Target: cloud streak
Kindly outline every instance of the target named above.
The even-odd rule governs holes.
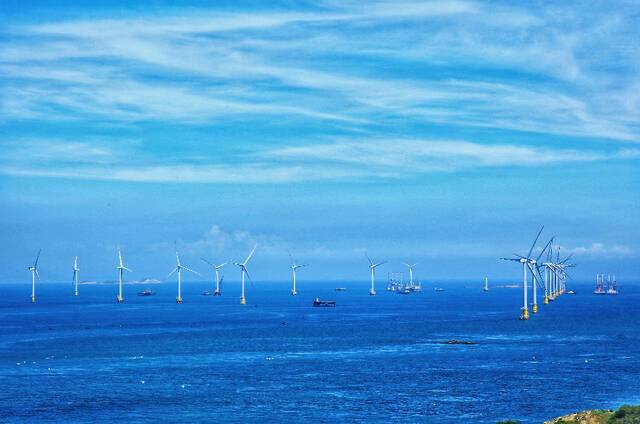
[[[538,148],[534,146],[516,146],[509,144],[486,144],[467,141],[453,140],[378,139],[374,140],[346,141],[340,140],[330,143],[263,149],[254,153],[242,155],[238,161],[226,161],[204,156],[185,164],[170,158],[138,152],[137,143],[119,141],[65,142],[57,140],[15,142],[10,144],[2,155],[6,160],[4,165],[0,165],[0,174],[8,175],[140,182],[208,183],[243,184],[276,184],[293,182],[395,179],[426,174],[488,168],[551,166],[561,164],[624,160],[632,160],[640,156],[640,149],[621,149],[611,152]],[[122,165],[121,160],[128,157],[137,157],[135,165]]]
[[[0,40],[0,69],[4,75],[2,109],[6,121],[30,119],[136,122],[169,120],[190,125],[201,125],[234,116],[269,116],[288,121],[300,119],[332,126],[346,124],[352,129],[369,130],[379,121],[394,129],[398,123],[469,128],[483,128],[629,141],[638,141],[640,98],[629,95],[638,84],[636,49],[620,50],[616,58],[619,73],[602,73],[607,62],[598,62],[589,47],[625,43],[623,27],[635,33],[623,9],[595,10],[576,21],[570,5],[549,7],[538,10],[461,2],[376,2],[364,7],[356,3],[325,2],[314,8],[274,9],[251,13],[207,10],[175,16],[146,16],[10,25]],[[386,68],[400,69],[401,73],[384,72]]]

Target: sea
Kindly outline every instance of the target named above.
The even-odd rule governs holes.
[[[136,295],[145,286],[125,285],[123,304],[116,303],[116,285],[81,285],[79,297],[72,296],[71,284],[40,283],[35,304],[30,304],[30,283],[0,285],[0,422],[129,423],[223,422],[228,423],[330,422],[489,423],[510,419],[533,424],[578,410],[615,408],[623,404],[640,404],[640,282],[619,282],[619,296],[594,296],[592,282],[569,282],[574,295],[566,294],[546,306],[539,295],[540,312],[527,321],[519,321],[522,288],[492,287],[489,292],[482,292],[483,281],[426,282],[421,293],[402,295],[379,288],[378,296],[368,296],[369,282],[300,281],[298,297],[289,295],[289,282],[250,283],[247,287],[247,305],[239,305],[240,283],[224,283],[221,297],[203,296],[203,290],[214,290],[211,283],[184,282],[182,304],[175,304],[175,282],[148,286],[157,294],[146,298]],[[311,306],[315,298],[336,301],[336,307],[320,308]],[[450,339],[474,344],[447,344]]]

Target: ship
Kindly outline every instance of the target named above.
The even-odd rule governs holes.
[[[336,305],[336,301],[324,301],[322,300],[318,297],[317,296],[314,300],[313,305],[315,307],[335,307]]]
[[[597,274],[596,279],[596,286],[593,294],[604,295],[617,295],[618,293],[617,283],[615,275],[613,275],[613,279],[610,273],[605,280],[605,274]]]
[[[343,287],[336,287],[335,290],[337,292],[347,291],[347,288]]]
[[[138,296],[151,296],[155,295],[155,292],[149,289],[145,289],[139,292],[138,291]]]

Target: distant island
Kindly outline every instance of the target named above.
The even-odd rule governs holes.
[[[623,405],[618,410],[591,410],[574,413],[553,419],[549,421],[545,421],[544,424],[640,424],[640,406]],[[498,424],[519,424],[519,421],[508,420],[499,422]]]

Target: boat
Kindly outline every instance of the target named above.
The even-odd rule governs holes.
[[[576,291],[571,290],[567,291],[567,294],[575,294],[575,292]]]
[[[316,307],[335,307],[336,305],[336,301],[324,301],[319,299],[321,298],[317,297],[314,299],[313,306]]]
[[[149,289],[145,289],[139,292],[138,291],[138,296],[151,296],[155,295],[155,292]]]
[[[436,287],[438,288],[434,288],[434,291],[438,292],[442,292],[445,290],[442,288]]]
[[[336,290],[334,291],[339,292],[345,291],[348,290],[344,287],[338,287],[334,289]]]
[[[204,296],[210,296],[214,294],[207,290],[203,291],[201,294]]]

